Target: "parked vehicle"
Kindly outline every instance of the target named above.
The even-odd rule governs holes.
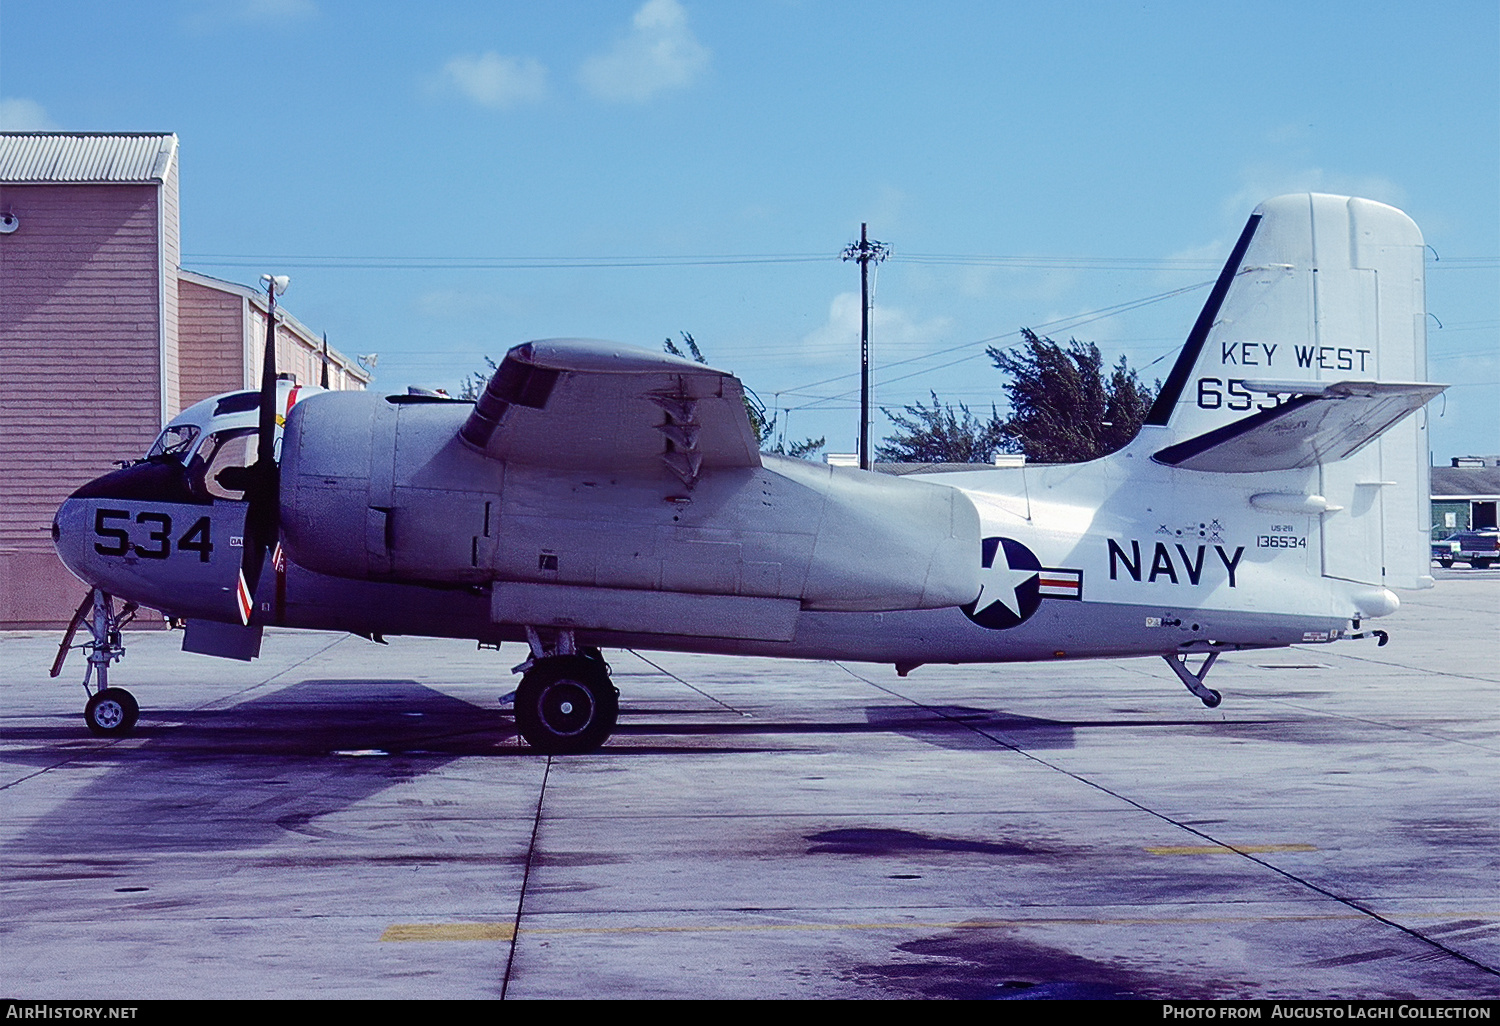
[[[1467,563],[1475,569],[1485,569],[1500,561],[1500,528],[1493,527],[1460,531],[1442,540],[1432,542],[1432,559],[1445,568],[1451,567],[1457,562]]]

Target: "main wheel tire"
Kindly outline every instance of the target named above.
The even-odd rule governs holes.
[[[110,687],[95,693],[86,704],[84,715],[89,731],[99,737],[118,737],[126,735],[132,730],[138,719],[139,707],[131,693],[124,689]]]
[[[581,656],[556,656],[539,661],[524,677],[516,692],[514,707],[517,728],[531,746],[546,754],[580,754],[598,750],[612,733],[618,717],[618,694],[601,662]]]

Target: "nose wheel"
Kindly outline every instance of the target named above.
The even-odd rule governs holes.
[[[580,655],[556,655],[538,660],[525,674],[515,694],[514,709],[517,728],[532,747],[545,754],[580,754],[595,751],[608,739],[616,724],[618,713],[618,692],[610,679],[606,663]]]
[[[138,720],[139,706],[131,693],[123,688],[108,687],[94,693],[86,704],[84,715],[88,728],[96,737],[118,737],[128,734]]]

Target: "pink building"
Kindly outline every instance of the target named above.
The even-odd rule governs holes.
[[[177,276],[180,342],[179,363],[181,407],[227,391],[259,387],[265,337],[267,302],[263,291],[193,272],[179,269]],[[292,375],[299,383],[316,385],[321,382],[322,348],[321,339],[277,303],[277,361],[279,373]],[[329,388],[335,389],[363,389],[370,380],[370,374],[331,347],[328,351]]]
[[[265,301],[256,290],[179,269],[178,139],[164,134],[0,133],[0,461],[0,629],[39,629],[65,625],[84,589],[57,561],[50,539],[51,518],[60,502],[80,484],[113,468],[112,461],[142,455],[164,422],[191,403],[220,392],[255,386],[265,328]],[[319,382],[320,340],[288,316],[278,324],[278,362],[305,383]],[[330,349],[330,387],[363,388],[370,375]]]

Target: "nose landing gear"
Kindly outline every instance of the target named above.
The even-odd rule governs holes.
[[[94,588],[78,607],[64,637],[50,674],[53,678],[60,674],[67,654],[74,646],[85,650],[87,661],[83,687],[90,696],[84,710],[85,721],[91,733],[101,737],[119,737],[127,735],[137,722],[140,707],[128,690],[108,686],[108,668],[111,663],[123,657],[122,628],[136,617],[137,603],[127,601],[117,614],[111,594]],[[71,643],[81,625],[89,631],[90,639],[77,647]],[[90,683],[97,674],[97,686],[91,692]]]

